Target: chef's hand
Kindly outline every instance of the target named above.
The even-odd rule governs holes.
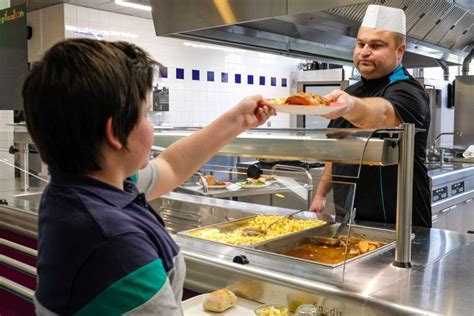
[[[237,117],[241,124],[244,129],[253,128],[259,126],[265,122],[272,116],[276,115],[276,110],[264,101],[261,95],[255,95],[253,96],[247,97],[242,100],[235,106],[230,110],[235,117]]]
[[[316,196],[310,206],[309,211],[318,213],[322,213],[324,211],[325,207],[325,201],[324,197]]]
[[[336,119],[345,115],[350,112],[354,108],[355,102],[355,98],[351,96],[345,92],[341,90],[333,90],[330,94],[325,96],[332,103],[338,103],[338,105],[332,105],[341,107],[341,109],[332,112],[326,115],[322,116],[329,119]]]

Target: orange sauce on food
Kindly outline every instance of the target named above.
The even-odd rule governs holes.
[[[290,256],[298,258],[317,262],[327,264],[336,264],[341,262],[346,259],[346,247],[330,247],[322,245],[308,243],[299,246],[292,250],[286,252],[283,254]],[[351,253],[350,250],[347,254],[347,259],[353,258],[359,254],[357,253]]]

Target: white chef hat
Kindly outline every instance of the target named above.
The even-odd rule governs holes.
[[[367,8],[361,27],[365,27],[372,28],[394,32],[400,33],[404,35],[406,34],[406,17],[404,12],[402,9],[378,5],[374,5],[370,4]]]

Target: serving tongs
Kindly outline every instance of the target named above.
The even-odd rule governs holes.
[[[257,228],[247,227],[242,228],[242,231],[248,236],[259,236],[266,235],[270,228],[276,224],[277,223],[283,220],[288,218],[288,219],[299,213],[304,212],[304,210],[298,210],[298,211],[285,215],[271,223],[264,229]]]
[[[339,226],[335,231],[330,237],[317,236],[315,241],[323,245],[331,247],[335,247],[340,245],[341,241],[340,234],[343,230],[344,228],[348,226],[350,220],[352,220],[351,215],[352,212],[348,211],[347,211],[342,220]],[[356,210],[354,207],[354,212],[353,212],[355,215]]]

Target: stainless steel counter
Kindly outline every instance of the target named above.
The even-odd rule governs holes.
[[[431,314],[470,315],[474,307],[472,297],[474,250],[474,236],[435,229],[428,230],[414,227],[415,238],[412,243],[413,253],[412,257],[413,269],[402,269],[393,266],[394,249],[390,249],[334,269],[322,269],[316,265],[280,260],[274,256],[250,249],[217,244],[203,248],[201,243],[197,248],[197,241],[190,242],[177,235],[173,235],[180,245],[186,259],[187,269],[185,287],[200,292],[204,292],[227,286],[233,289],[241,296],[263,303],[287,303],[288,298],[301,297],[307,298],[318,305],[330,315],[374,315]],[[168,212],[175,216],[172,221],[182,217],[188,220],[190,214],[194,216],[194,225],[204,225],[246,216],[255,213],[270,213],[285,214],[293,210],[264,206],[256,206],[252,204],[176,193],[172,193],[153,202],[155,209],[162,214]],[[8,208],[0,208],[1,219],[6,229],[18,226],[20,232],[27,229],[33,233],[36,229],[37,214]],[[249,264],[243,265],[232,262],[234,257],[243,254],[249,259]],[[181,230],[190,226],[190,221],[182,223]]]
[[[474,273],[471,266],[474,261],[474,236],[435,229],[414,228],[415,237],[412,243],[413,255],[412,254],[413,269],[402,269],[393,266],[394,248],[360,260],[356,260],[341,267],[332,269],[322,269],[316,265],[293,262],[254,250],[214,243],[206,246],[199,241],[175,235],[176,240],[183,250],[187,264],[186,288],[202,292],[224,287],[230,287],[242,295],[263,303],[287,303],[287,296],[309,295],[322,308],[340,315],[353,315],[441,314],[464,315],[470,314],[474,307],[471,288],[474,283]],[[199,205],[188,203],[187,198],[180,194],[172,194],[154,203],[170,206],[179,199],[180,207],[200,215],[202,224],[209,224],[205,220],[206,207],[211,207],[214,213],[225,214],[226,210],[220,208],[224,201],[200,197],[194,198],[201,201]],[[225,201],[225,207],[235,212],[243,205],[246,212],[255,212],[250,206],[240,202]],[[234,256],[245,255],[250,263],[244,265],[233,262]],[[269,206],[257,212],[290,212]]]
[[[379,256],[346,266],[344,283],[340,286],[293,275],[294,270],[289,270],[285,273],[273,271],[271,266],[266,267],[240,266],[230,261],[230,257],[219,258],[206,256],[183,248],[187,264],[187,271],[186,287],[200,291],[208,291],[222,287],[238,288],[246,284],[252,284],[252,288],[259,288],[259,295],[254,299],[263,303],[286,303],[288,295],[296,291],[316,296],[325,310],[338,309],[341,315],[380,315],[427,314],[470,315],[474,305],[472,298],[472,286],[474,279],[469,262],[473,262],[473,240],[470,236],[433,229],[429,232],[417,231],[413,247],[413,261],[421,263],[409,270],[397,268],[392,265],[394,255],[394,251],[387,252]],[[444,247],[439,241],[453,246]],[[308,270],[308,274],[318,272]],[[438,254],[438,248],[443,249]],[[452,252],[446,252],[449,248]]]

